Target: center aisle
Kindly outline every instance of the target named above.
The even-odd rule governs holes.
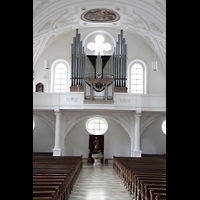
[[[83,167],[74,186],[73,190],[69,198],[69,200],[119,200],[128,200],[132,199],[128,193],[128,192],[121,181],[121,180],[118,175],[113,168],[113,163],[111,162],[105,165],[104,164],[100,166],[93,166],[92,164],[88,164],[84,162],[83,163]]]

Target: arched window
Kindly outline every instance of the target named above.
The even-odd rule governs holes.
[[[109,43],[104,43],[104,37],[101,35],[97,35],[95,38],[95,43],[92,42],[88,43],[87,47],[90,51],[94,51],[94,55],[98,55],[99,52],[101,54],[99,55],[104,55],[104,51],[108,51],[111,50],[111,44]]]
[[[35,127],[35,121],[33,119],[33,131]]]
[[[54,61],[52,65],[51,78],[51,91],[54,92],[68,92],[68,85],[70,84],[69,69],[69,64],[64,60],[61,59]]]
[[[138,63],[134,64],[131,68],[131,93],[143,93],[143,70],[142,66]]]
[[[55,69],[55,73],[54,88],[54,92],[66,92],[67,86],[67,69],[65,65],[66,64],[60,63],[56,65]]]
[[[131,62],[130,66],[129,77],[129,91],[130,93],[141,94],[146,94],[146,66],[144,62],[139,60],[134,60],[136,61]]]
[[[112,35],[111,36],[108,32],[102,31],[95,31],[86,36],[83,42],[83,44],[85,47],[85,49],[84,49],[87,55],[98,55],[100,52],[100,55],[111,55],[114,51],[114,47],[115,41]]]
[[[161,127],[162,130],[165,135],[166,133],[166,119],[165,119],[162,124]]]

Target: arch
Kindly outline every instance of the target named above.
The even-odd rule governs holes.
[[[83,45],[87,54],[91,54],[98,55],[98,53],[99,51],[101,55],[109,55],[113,53],[114,51],[114,47],[116,42],[115,41],[113,36],[109,33],[105,31],[101,30],[97,30],[90,33],[84,38]],[[102,44],[97,44],[96,37],[98,36],[103,36],[102,40]],[[90,49],[89,47],[88,49],[88,45],[92,48]]]
[[[137,63],[141,65],[143,69],[143,94],[146,94],[147,92],[147,66],[145,62],[143,60],[139,59],[135,59],[131,61],[128,66],[128,85],[127,83],[128,87],[128,93],[131,93],[131,69],[133,65]]]
[[[38,114],[33,113],[33,117],[34,115],[39,118],[45,122],[50,126],[54,133],[55,135],[55,127],[46,119]]]
[[[110,119],[112,120],[122,127],[128,135],[131,140],[131,134],[128,129],[128,127],[124,125],[125,123],[126,122],[121,122],[117,119],[113,117],[106,114],[98,115],[93,114],[89,114],[87,115],[81,116],[74,120],[74,122],[70,122],[70,125],[66,128],[64,132],[63,139],[66,138],[67,135],[73,127],[81,121],[86,119],[87,117],[87,119],[99,116],[99,117]],[[73,118],[77,118],[75,117],[77,116],[73,117]],[[70,120],[72,120],[71,118]]]
[[[70,72],[71,74],[70,70],[70,66],[68,62],[66,60],[62,59],[57,59],[52,63],[51,68],[51,92],[54,92],[54,84],[55,70],[56,66],[60,63],[64,64],[66,66],[67,70],[67,88],[66,92],[69,92],[70,80]]]
[[[151,124],[155,121],[160,119],[163,118],[163,120],[167,117],[165,116],[156,116],[152,119],[151,119],[142,125],[144,126],[142,127],[141,128],[140,136],[141,136],[145,129]]]
[[[113,36],[109,33],[105,31],[101,30],[96,30],[98,31],[94,31],[88,34],[83,41],[83,46],[85,46],[85,42],[87,41],[88,37],[89,37],[94,34],[103,34],[108,35],[112,40],[114,46],[116,42]]]

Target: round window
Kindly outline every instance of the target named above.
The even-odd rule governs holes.
[[[33,131],[35,127],[35,121],[33,119]]]
[[[107,122],[104,118],[98,117],[95,117],[88,119],[86,123],[86,128],[89,133],[94,135],[98,135],[103,134],[107,131],[108,127],[108,123]]]
[[[165,119],[162,124],[161,127],[162,130],[165,135],[166,133],[166,119]]]

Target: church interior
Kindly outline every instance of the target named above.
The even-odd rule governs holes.
[[[33,160],[35,176],[41,176],[38,170],[43,157],[43,164],[49,162],[50,157],[62,167],[63,163],[62,158],[69,158],[75,165],[77,170],[71,184],[76,184],[70,196],[71,186],[66,186],[66,192],[53,195],[52,199],[85,199],[89,200],[95,198],[83,192],[87,197],[73,196],[73,192],[82,191],[79,187],[85,185],[86,174],[100,173],[109,175],[112,181],[122,185],[121,180],[129,192],[120,190],[121,192],[118,197],[110,197],[107,193],[100,199],[104,200],[111,199],[118,199],[151,198],[154,194],[150,192],[148,197],[144,197],[138,188],[133,188],[134,184],[125,172],[120,171],[121,165],[128,166],[134,161],[141,167],[146,163],[157,163],[159,172],[155,172],[160,181],[164,181],[166,154],[166,0],[51,0],[33,0],[33,155],[35,160]],[[160,199],[164,199],[164,186],[160,185],[155,190],[155,196],[151,199],[159,199],[156,192],[160,194]],[[98,182],[104,185],[104,192],[113,190],[106,185],[106,178],[105,183]],[[39,199],[36,189],[43,186],[35,184],[35,199]],[[83,183],[78,181],[79,177],[83,178]],[[84,191],[90,191],[89,185]]]

